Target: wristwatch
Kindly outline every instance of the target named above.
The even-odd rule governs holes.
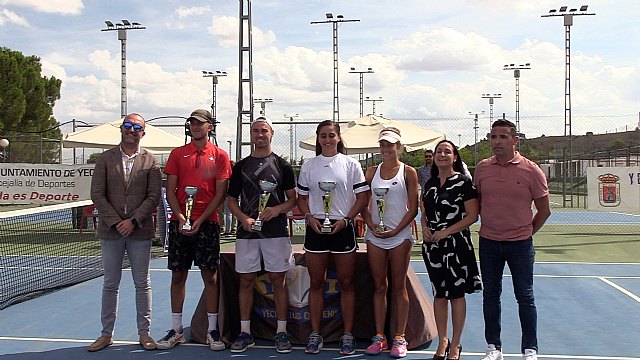
[[[350,225],[352,223],[353,219],[349,217],[344,217],[343,219],[345,222],[345,227]]]

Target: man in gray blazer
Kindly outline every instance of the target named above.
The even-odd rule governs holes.
[[[126,116],[120,128],[121,136],[120,145],[106,151],[97,160],[91,184],[91,198],[99,213],[99,221],[97,232],[101,244],[104,273],[104,280],[102,292],[102,309],[101,313],[102,329],[101,336],[89,346],[88,351],[97,351],[111,345],[117,308],[119,286],[122,273],[122,265],[125,252],[128,256],[136,292],[137,324],[140,344],[147,350],[156,349],[156,344],[149,334],[151,314],[151,290],[149,268],[151,246],[155,233],[153,214],[159,203],[161,195],[161,172],[158,160],[138,144],[144,135],[145,121],[141,115],[133,113]]]

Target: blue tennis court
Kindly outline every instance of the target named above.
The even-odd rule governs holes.
[[[551,215],[544,225],[640,225],[640,215],[617,212],[576,211],[553,208],[551,211]],[[420,218],[418,215],[415,220],[420,224]],[[481,223],[481,217],[476,224],[477,225]]]
[[[537,263],[535,268],[540,354],[540,359],[640,360],[640,344],[637,340],[640,330],[640,264],[548,263]],[[198,357],[212,357],[218,359],[245,358],[299,358],[307,356],[301,347],[296,347],[292,354],[277,354],[269,340],[260,341],[257,346],[241,354],[232,354],[228,351],[213,353],[206,346],[199,344],[182,344],[171,350],[145,351],[137,344],[133,284],[126,270],[122,280],[119,315],[114,336],[115,345],[95,353],[88,353],[85,348],[100,334],[99,306],[102,278],[94,279],[0,310],[0,358],[5,359],[58,359],[79,358],[106,359],[180,359]],[[153,311],[152,334],[156,340],[162,336],[170,324],[169,286],[171,273],[166,269],[166,258],[152,260]],[[467,322],[462,341],[464,358],[480,358],[484,353],[482,310],[482,294],[474,294],[467,297]],[[503,344],[506,359],[519,359],[520,336],[516,302],[513,295],[508,271],[505,276],[503,299]],[[194,271],[188,279],[184,318],[187,326],[200,297],[202,286],[199,274]],[[367,339],[359,339],[357,355],[342,356],[337,353],[337,344],[327,344],[321,353],[309,358],[320,359],[369,358],[363,352],[368,343]],[[428,294],[432,291],[422,261],[412,261],[412,265]],[[430,359],[436,346],[432,345],[428,348],[410,351],[408,359]],[[388,354],[383,354],[378,358],[388,358]]]
[[[545,224],[576,225],[640,225],[640,215],[631,214],[616,212],[575,211],[564,211],[557,209],[552,209],[552,214]]]

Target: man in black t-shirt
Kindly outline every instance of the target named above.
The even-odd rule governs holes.
[[[296,202],[295,177],[291,165],[272,152],[271,145],[273,130],[270,120],[265,117],[258,117],[251,125],[251,141],[254,147],[251,155],[238,162],[234,167],[228,191],[228,204],[231,211],[238,220],[238,228],[236,246],[236,270],[240,277],[239,301],[241,324],[241,332],[231,346],[231,352],[243,352],[255,344],[250,328],[250,321],[253,304],[253,289],[258,271],[262,270],[261,262],[264,263],[264,270],[268,272],[273,289],[277,318],[277,329],[275,339],[276,350],[281,353],[290,353],[292,349],[286,329],[286,322],[288,311],[288,290],[286,284],[286,271],[295,266],[287,226],[286,213],[294,207]]]

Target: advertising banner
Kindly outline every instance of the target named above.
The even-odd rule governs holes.
[[[19,163],[2,163],[0,167],[0,204],[41,204],[45,205],[70,202],[90,199],[90,186],[93,173],[94,165],[33,164]]]

